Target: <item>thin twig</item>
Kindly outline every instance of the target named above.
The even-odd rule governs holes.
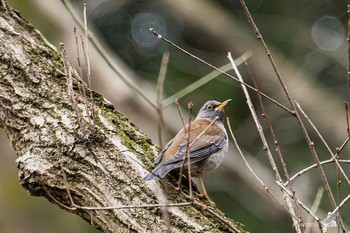
[[[261,180],[252,168],[246,159],[242,151],[241,150],[239,145],[235,137],[231,128],[231,125],[228,117],[226,118],[229,131],[230,135],[240,155],[250,172],[261,185],[268,195],[281,206],[292,216],[296,219],[298,219],[294,214],[290,212],[288,208],[281,202],[278,199],[270,190],[268,186]]]
[[[192,112],[194,105],[191,101],[189,104],[188,102],[189,115],[190,115],[189,119],[188,130],[188,136],[186,148],[186,156],[188,164],[187,165],[188,172],[189,192],[191,200],[193,198],[192,187],[192,182],[191,178],[192,176],[191,172],[190,153],[190,145],[189,145],[191,133],[191,126],[192,116]]]
[[[344,199],[343,200],[331,213],[332,214],[336,214],[338,211],[339,213],[339,211],[350,199],[350,194]]]
[[[248,65],[247,61],[245,61],[245,64],[252,80],[255,88],[258,90],[257,94],[260,105],[262,111],[262,115],[266,121],[273,140],[275,146],[275,150],[279,158],[284,172],[284,176],[286,177],[287,181],[290,181],[290,176],[283,156],[278,140],[267,112],[263,103],[260,90],[254,77],[253,73],[252,73],[250,68]],[[300,221],[300,226],[302,227],[304,226],[302,217],[301,215],[299,206],[297,200],[296,192],[293,187],[291,183],[292,182],[289,182],[290,189],[293,195],[293,199],[295,204],[296,213],[298,218]]]
[[[8,10],[7,5],[5,0],[1,0],[1,2],[6,12],[8,12]]]
[[[286,86],[283,81],[275,63],[269,50],[252,17],[248,9],[244,0],[240,0],[242,6],[245,12],[249,22],[251,25],[259,40],[260,40],[273,68],[279,82],[292,108],[293,115],[295,116],[305,138],[309,146],[311,152],[315,160],[319,167],[320,175],[331,202],[334,207],[336,205],[334,197],[330,189],[329,184],[326,177],[324,172],[321,166],[320,167],[320,162],[318,156],[314,147],[314,143],[312,142],[300,117],[296,110],[295,104],[292,100],[289,94],[289,92]],[[342,223],[342,227],[344,231],[344,227]]]
[[[195,143],[200,139],[198,138],[201,138],[204,133],[217,121],[219,117],[217,115],[204,130],[193,140],[189,146],[192,147],[194,144]]]
[[[298,204],[317,222],[319,227],[322,232],[322,233],[326,233],[325,228],[324,230],[323,224],[320,218],[313,213],[306,205],[299,200],[298,199]],[[293,197],[293,195],[282,183],[276,182],[279,187],[287,194],[291,197]]]
[[[66,81],[67,89],[69,98],[70,98],[74,111],[79,122],[81,122],[81,119],[82,117],[80,113],[80,110],[77,104],[74,92],[73,85],[72,70],[73,70],[63,43],[60,43],[60,47],[61,53],[63,60],[64,69]]]
[[[191,171],[190,166],[191,168],[190,159],[190,140],[191,132],[192,114],[193,104],[192,102],[188,103],[189,115],[188,131],[186,132],[184,136],[187,136],[187,138],[186,153],[183,159],[180,169],[178,184],[179,189],[181,186],[182,176],[185,164],[187,160],[187,168],[188,176],[190,200],[191,199],[193,198],[192,193],[192,186],[191,175]]]
[[[272,66],[273,66],[274,71],[283,89],[290,104],[293,106],[293,103],[290,96],[287,88],[283,81],[275,63],[271,54],[263,38],[252,17],[244,0],[240,0],[241,4],[251,26],[256,34],[258,39],[259,39],[263,46]]]
[[[158,123],[158,130],[159,144],[160,148],[164,148],[163,147],[162,130],[164,126],[163,109],[162,98],[163,100],[163,93],[164,81],[166,76],[167,68],[169,60],[169,52],[167,51],[166,50],[163,54],[158,78],[157,83],[157,103]]]
[[[83,75],[80,58],[80,52],[79,48],[77,32],[76,31],[76,27],[74,26],[73,30],[75,38],[75,42],[77,55],[77,59],[79,71],[79,75],[82,79]],[[86,96],[85,85],[81,85],[82,93],[84,101],[84,105],[86,114],[86,116],[88,116],[89,125],[92,125],[90,115],[90,113],[88,105],[88,101]]]
[[[336,155],[339,155],[343,150],[349,141],[349,136],[343,143],[341,146],[336,148]]]
[[[89,40],[88,36],[87,17],[87,12],[86,14],[87,9],[87,5],[88,4],[84,3],[84,8],[83,12],[84,18],[84,23],[85,41],[85,47],[83,43],[83,49],[85,62],[87,75],[87,79],[90,93],[91,105],[92,119],[91,123],[93,124],[91,126],[93,127],[95,123],[95,114],[93,94],[92,90],[91,73],[90,63],[89,52],[88,40]]]
[[[307,172],[314,168],[317,168],[317,164],[314,164],[310,166],[305,168],[298,172],[290,178],[290,182],[294,181],[294,180],[302,175]],[[319,163],[322,165],[328,164],[330,163],[334,163],[335,158],[333,156],[331,159],[325,160]],[[339,163],[343,163],[350,164],[350,160],[338,160]],[[286,186],[290,185],[288,184],[288,180],[287,182],[283,184]]]
[[[76,207],[68,206],[59,201],[53,196],[52,195],[49,191],[50,190],[47,190],[46,186],[43,186],[43,188],[48,196],[56,203],[63,208],[66,209],[73,211],[77,209]]]
[[[338,164],[338,156],[334,157],[334,158],[337,165],[336,168],[336,198],[338,199],[336,199],[338,207],[340,204],[340,188],[341,184],[340,177],[340,172],[339,172],[341,168],[342,167],[338,166],[339,162]],[[337,212],[338,215],[340,215],[340,212]],[[339,231],[340,229],[338,225],[338,227],[338,231],[341,232]]]
[[[318,188],[315,198],[311,207],[311,211],[314,213],[316,213],[320,205],[321,201],[324,191],[324,186],[323,188],[322,186]],[[312,223],[312,220],[310,215],[309,215],[306,221],[306,223]],[[305,229],[305,233],[307,233],[311,232],[312,227],[311,229],[311,227]]]
[[[181,108],[178,98],[177,100],[176,98],[175,103],[177,107],[178,112],[183,126],[184,131],[185,135],[187,133],[189,134],[189,130],[188,132],[186,131],[186,127],[183,116],[181,109]],[[180,169],[178,184],[178,185],[177,189],[181,191],[182,176],[183,170],[183,164]],[[190,120],[189,122],[191,122]]]
[[[176,207],[187,206],[192,204],[192,202],[171,203],[159,204],[154,204],[134,205],[127,205],[107,206],[98,207],[94,206],[81,206],[76,204],[73,199],[69,188],[68,181],[61,163],[59,163],[61,172],[62,172],[63,180],[65,187],[71,206],[67,208],[71,209],[70,208],[86,210],[105,210],[122,209],[126,209],[145,208],[166,207]],[[66,206],[63,203],[62,206]],[[54,200],[58,202],[60,201]]]
[[[178,112],[183,126],[184,132],[185,134],[190,132],[188,131],[187,133],[186,127],[183,116],[180,105],[178,98],[177,100],[176,98],[175,103],[177,107]],[[181,175],[179,175],[178,186],[178,190],[181,190],[181,186],[183,170],[184,163],[185,159],[184,158],[183,162],[182,166],[181,166],[179,174]],[[191,113],[190,116],[191,118]],[[191,122],[190,120],[189,122]]]
[[[52,200],[62,207],[73,211],[78,209],[85,210],[104,210],[127,209],[148,208],[181,207],[193,205],[197,206],[202,209],[208,211],[212,216],[220,221],[227,226],[227,227],[235,232],[240,233],[241,231],[236,227],[232,223],[229,219],[225,219],[221,216],[212,210],[207,207],[207,206],[202,204],[197,201],[192,199],[186,194],[182,192],[182,193],[186,199],[191,200],[190,202],[173,203],[159,204],[155,204],[133,205],[129,205],[107,206],[100,207],[90,206],[81,206],[74,203],[72,196],[68,187],[68,182],[64,172],[63,168],[60,163],[62,173],[64,178],[63,182],[64,182],[66,189],[67,194],[71,203],[69,204],[72,206],[68,206],[59,201],[49,192],[45,186],[43,187],[45,191]]]
[[[175,99],[179,99],[205,84],[217,77],[223,73],[220,71],[226,72],[232,69],[232,67],[230,63],[218,68],[222,71],[215,70],[206,75],[198,80],[182,89],[176,93],[172,95],[163,101],[163,106],[166,107],[173,103]],[[245,59],[247,59],[251,57],[251,52],[247,51],[249,52],[246,52],[234,61],[238,65],[239,65],[243,63]]]
[[[264,150],[266,153],[275,176],[276,181],[282,183],[282,180],[276,164],[273,157],[265,136],[263,130],[256,113],[250,97],[247,89],[246,86],[241,84],[244,93],[247,100],[247,103],[250,111],[253,118],[259,134],[262,141]],[[243,79],[237,67],[234,62],[233,57],[232,59],[231,53],[228,53],[228,57],[239,80],[243,83]],[[292,213],[291,216],[295,216],[295,212],[294,207],[290,198],[283,192],[283,195],[287,204],[290,213]],[[292,219],[296,231],[301,233],[301,224],[300,226],[301,219],[296,219],[292,217]]]
[[[117,66],[109,54],[99,41],[92,33],[88,32],[88,37],[90,40],[92,44],[97,51],[106,62],[107,64],[119,77],[128,87],[136,93],[149,104],[154,108],[156,109],[157,107],[156,103],[153,101],[133,82],[130,79],[121,68]],[[73,18],[78,25],[83,29],[84,29],[84,23],[80,20],[78,15],[71,4],[70,1],[66,0],[61,0],[69,13],[70,13]]]
[[[255,24],[253,19],[246,5],[244,0],[240,0],[243,8],[249,21],[257,36],[257,37],[261,42],[263,46],[277,77],[281,85],[286,96],[292,107],[292,109],[295,113],[295,116],[299,125],[308,144],[311,152],[317,164],[320,166],[320,164],[318,156],[314,147],[314,143],[311,140],[299,115],[296,110],[296,108],[290,96],[287,88],[283,81],[275,63],[269,50],[267,47],[265,42],[256,25]],[[320,175],[332,204],[334,206],[336,205],[334,197],[331,191],[326,177],[322,168],[323,167],[319,167]],[[342,225],[343,230],[345,230],[343,224],[344,223],[340,224]]]
[[[329,197],[331,202],[335,209],[336,203],[334,197],[332,193],[327,179],[316,151],[315,148],[314,143],[311,139],[303,123],[301,123],[302,131],[303,134],[307,141],[309,147],[314,159],[316,162],[318,169],[319,167],[320,176],[322,180]]]
[[[220,215],[209,208],[207,208],[206,211],[207,211],[212,215],[218,219],[227,226],[233,230],[237,233],[238,233],[242,232],[232,224],[229,220],[224,218]]]
[[[347,124],[346,129],[348,136],[349,139],[350,137],[350,115],[349,117],[350,113],[349,107],[348,103],[345,102],[344,104],[345,108],[346,118],[346,126]],[[350,83],[350,80],[349,81]]]
[[[300,121],[300,125],[302,128],[302,132],[309,146],[310,150],[319,169],[320,176],[322,180],[327,193],[333,207],[335,208],[336,206],[336,202],[331,190],[328,180],[323,169],[315,148],[314,143],[311,139],[302,121]],[[295,101],[295,105],[299,105],[299,103]],[[299,115],[298,112],[297,115]]]
[[[128,209],[147,208],[152,208],[171,207],[179,207],[188,206],[194,204],[191,202],[172,203],[162,204],[154,204],[134,205],[126,205],[108,206],[104,206],[100,207],[96,206],[82,206],[72,203],[71,202],[72,207],[64,205],[64,204],[53,197],[47,189],[46,190],[47,192],[52,199],[61,206],[70,210],[74,210],[78,209],[85,210],[107,210],[124,209]]]
[[[336,155],[335,154],[334,156],[332,151],[323,137],[311,120],[308,116],[303,110],[298,102],[295,103],[297,103],[296,105],[301,113],[302,113],[312,127],[323,143],[324,144],[334,160],[335,163],[337,167],[340,171],[346,180],[350,187],[350,181],[348,177],[339,163]]]
[[[188,157],[189,155],[189,152],[191,148],[203,135],[218,119],[219,118],[218,116],[214,118],[210,123],[196,138],[189,144],[189,139],[187,143],[188,149]],[[180,174],[179,182],[178,184],[180,188],[181,175],[182,173],[181,170],[183,169],[186,160],[184,160],[181,167]],[[189,138],[190,130],[190,125],[189,123],[189,128],[187,133]],[[188,158],[187,163],[190,164],[190,158],[189,156]],[[185,159],[187,157],[186,155]],[[190,175],[189,178],[190,180]],[[192,191],[191,189],[190,191]]]
[[[177,45],[171,41],[165,38],[157,32],[154,28],[149,28],[150,32],[154,34],[157,38],[162,40],[171,45],[180,51],[184,53],[192,58],[197,60],[210,67],[211,68],[220,72],[226,76],[230,78],[247,87],[252,90],[257,91],[255,88],[241,81],[235,77],[214,66],[200,58],[190,53],[184,49]],[[271,97],[263,93],[261,93],[261,95],[281,108],[293,115],[295,113],[294,112]]]
[[[180,203],[176,203],[158,204],[153,204],[135,205],[127,205],[109,206],[103,207],[85,206],[77,206],[75,207],[81,209],[86,210],[104,210],[123,209],[127,209],[146,208],[152,208],[171,207],[180,207],[192,205],[192,202],[184,202]]]
[[[68,181],[65,173],[63,167],[62,163],[59,160],[59,164],[62,175],[66,190],[66,192],[70,201],[70,202],[73,207],[76,207],[76,204],[74,202],[73,198],[72,198],[70,190],[68,185]]]
[[[184,119],[183,116],[179,102],[178,98],[177,100],[176,98],[175,103],[177,107],[178,112],[181,119],[182,124],[185,130],[186,130],[185,125]]]
[[[207,205],[201,203],[194,199],[191,199],[190,196],[183,192],[180,193],[188,200],[191,200],[193,205],[198,207],[205,211],[208,211],[212,216],[220,221],[224,224],[230,229],[234,231],[234,232],[241,233],[241,231],[235,227],[229,219],[226,219],[222,217],[216,213],[212,210],[209,209]],[[174,188],[176,188],[171,183],[170,185]]]
[[[301,119],[298,112],[296,112],[296,116],[300,125],[303,135],[307,142],[312,155],[315,161],[316,161],[317,167],[319,171],[321,179],[325,188],[333,208],[336,208],[337,205],[333,194],[323,168],[315,148],[314,143],[311,139],[306,129],[304,124]],[[345,227],[343,222],[340,216],[339,215],[340,227],[341,227],[343,232],[346,232]],[[295,104],[297,105],[298,104],[295,100]]]
[[[167,229],[165,232],[171,233],[171,227],[169,211],[169,207],[165,206],[159,207],[162,214],[162,217]],[[164,205],[168,203],[167,197],[165,195],[161,190],[158,190],[160,191],[155,193],[158,200],[160,204]],[[165,185],[165,190],[167,191],[166,187]]]

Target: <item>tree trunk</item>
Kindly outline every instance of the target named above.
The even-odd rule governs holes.
[[[0,78],[0,125],[9,137],[16,152],[21,184],[31,195],[44,197],[63,208],[82,217],[95,227],[105,232],[160,232],[171,226],[172,232],[228,232],[245,231],[237,224],[229,221],[221,212],[214,208],[201,209],[197,199],[192,204],[185,206],[166,207],[169,214],[169,223],[163,215],[159,207],[131,208],[131,206],[150,205],[158,203],[163,196],[160,181],[143,182],[142,178],[152,166],[152,162],[158,150],[147,137],[141,132],[123,115],[117,111],[98,94],[93,93],[93,102],[82,94],[82,88],[88,89],[78,76],[67,80],[65,73],[69,69],[64,67],[60,53],[37,31],[3,1],[0,7],[0,57],[1,61]],[[167,187],[166,198],[170,204],[188,202],[185,195],[176,191],[172,183],[165,181]],[[88,207],[114,206],[119,208],[104,210],[81,208],[79,206]]]

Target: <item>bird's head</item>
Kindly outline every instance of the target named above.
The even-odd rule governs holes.
[[[224,113],[224,109],[227,104],[232,100],[230,99],[227,100],[223,102],[219,102],[214,100],[207,101],[202,107],[199,112],[197,116],[197,118],[203,118],[212,121],[217,117],[218,117],[218,120],[221,121],[223,120]]]

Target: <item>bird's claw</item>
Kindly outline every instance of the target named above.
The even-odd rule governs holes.
[[[201,193],[202,194],[198,194],[198,197],[202,199],[206,199],[209,203],[210,206],[215,207],[215,202],[211,200],[207,194]]]

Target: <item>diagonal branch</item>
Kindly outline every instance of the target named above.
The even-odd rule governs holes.
[[[258,118],[252,102],[248,91],[245,85],[241,84],[245,97],[246,97],[248,106],[255,123],[257,129],[260,137],[263,144],[264,151],[266,152],[268,158],[274,173],[276,181],[282,183],[282,179],[277,167],[276,162],[275,162],[263,131],[262,127]],[[291,213],[293,224],[297,232],[302,232],[301,230],[301,226],[300,222],[303,220],[294,218],[295,214],[295,209],[292,203],[292,199],[284,192],[283,191],[283,195],[286,202],[289,213]],[[233,57],[232,59],[231,53],[228,53],[228,58],[230,61],[234,70],[242,84],[243,83],[244,83],[243,79],[239,72],[237,67],[234,62]]]

